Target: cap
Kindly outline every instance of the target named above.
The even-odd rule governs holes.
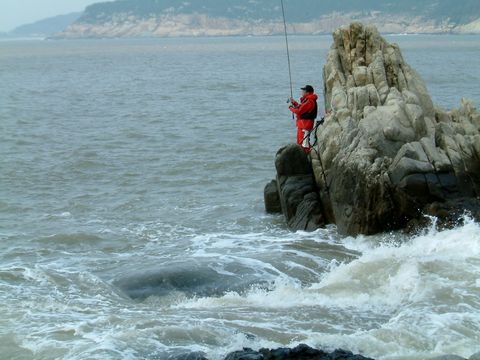
[[[303,90],[307,92],[312,93],[314,92],[314,88],[310,85],[307,85],[304,87],[300,89]]]

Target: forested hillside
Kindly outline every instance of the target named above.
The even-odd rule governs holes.
[[[264,36],[284,33],[280,0],[118,0],[118,1],[98,3],[87,7],[81,17],[64,31],[54,36],[60,38],[103,38],[136,37],[201,36],[229,36],[258,35]],[[443,34],[448,33],[466,34],[480,33],[480,0],[314,0],[284,0],[287,14],[288,30],[293,34],[323,34],[330,33],[337,28],[355,21],[375,25],[383,33]]]
[[[180,0],[116,0],[118,1],[100,3],[89,6],[79,21],[86,22],[95,22],[107,20],[116,14],[129,14],[140,17],[148,17],[165,13],[180,14],[190,14],[197,13],[204,14],[214,17],[222,17],[245,20],[274,20],[281,16],[280,0],[197,0],[188,2]],[[289,20],[295,22],[311,21],[321,16],[335,12],[367,12],[378,11],[390,14],[411,14],[437,20],[449,19],[457,23],[467,23],[480,18],[480,0],[404,0],[400,1],[392,0],[323,0],[319,1],[303,0],[285,0]]]
[[[33,23],[20,26],[13,30],[9,35],[12,36],[48,36],[55,33],[62,31],[75,21],[81,16],[81,13],[70,13],[72,14],[61,15],[41,20]]]

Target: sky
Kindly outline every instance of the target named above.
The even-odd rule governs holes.
[[[81,11],[88,5],[93,3],[105,1],[106,0],[0,0],[0,32],[6,32],[12,30],[18,26],[29,23],[49,17],[74,12]]]

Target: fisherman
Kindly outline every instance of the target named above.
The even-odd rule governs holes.
[[[310,134],[314,127],[315,120],[318,114],[318,110],[317,101],[318,97],[315,93],[314,89],[311,85],[307,85],[301,89],[303,93],[299,103],[293,98],[289,99],[291,104],[289,107],[292,113],[296,114],[297,136],[297,144],[301,146],[305,151],[306,153],[310,153],[311,149],[310,140]]]

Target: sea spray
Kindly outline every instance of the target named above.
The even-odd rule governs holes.
[[[363,320],[356,323],[357,329],[346,329],[336,334],[329,331],[302,336],[302,341],[314,346],[343,346],[382,359],[428,357],[435,354],[454,353],[469,357],[478,348],[476,331],[480,331],[480,317],[478,297],[480,293],[480,225],[465,217],[464,225],[450,230],[439,231],[433,226],[423,233],[411,238],[405,237],[400,243],[398,234],[343,239],[343,244],[349,249],[362,252],[358,258],[350,262],[333,265],[329,271],[320,277],[319,282],[303,288],[298,279],[279,277],[269,289],[255,287],[244,293],[230,292],[221,297],[190,299],[174,305],[175,309],[229,309],[236,308],[261,312],[274,310],[282,316],[308,308],[312,311],[324,314],[318,321],[327,322],[330,314],[344,313],[352,321]],[[365,321],[371,321],[371,327]],[[289,332],[287,325],[284,331]]]

